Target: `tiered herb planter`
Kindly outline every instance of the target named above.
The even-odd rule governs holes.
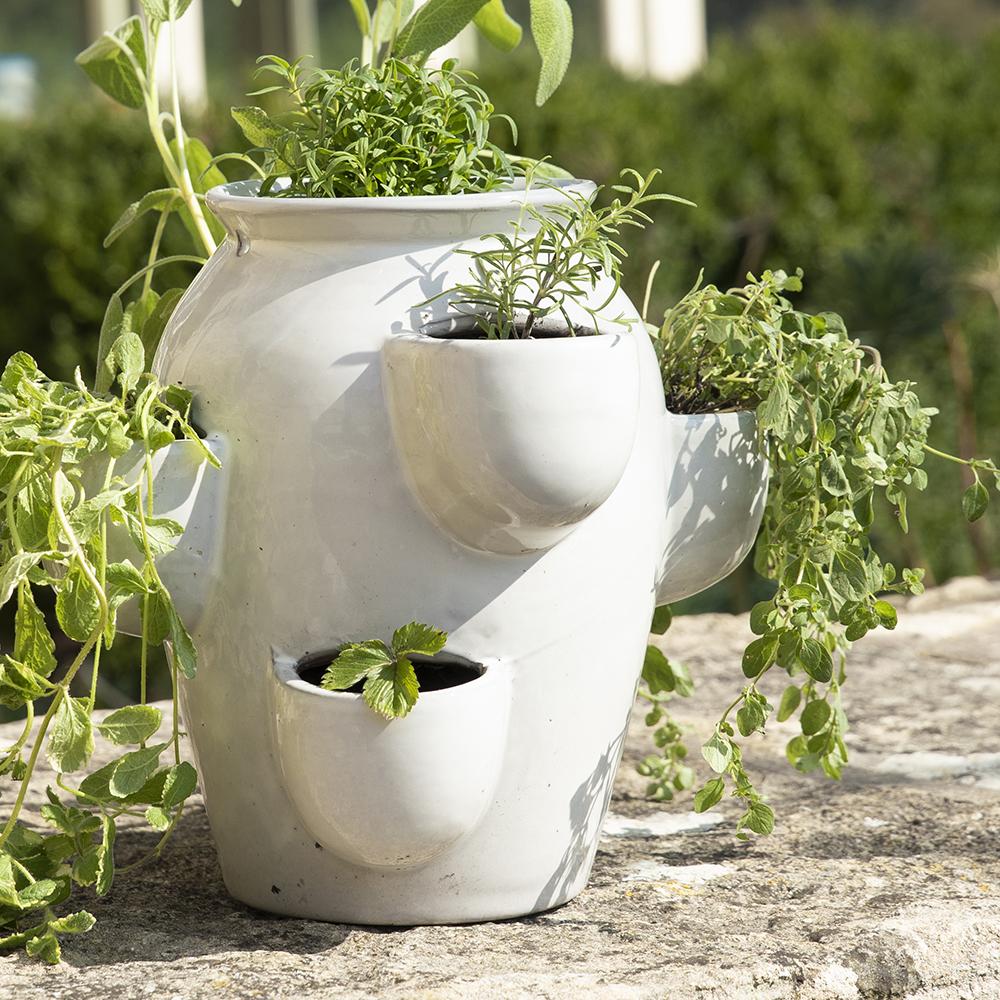
[[[445,197],[316,200],[255,198],[252,185],[234,184],[212,191],[208,201],[230,235],[179,305],[156,358],[158,375],[196,392],[199,423],[227,447],[223,512],[209,543],[224,575],[213,580],[197,620],[188,620],[202,657],[198,676],[184,686],[183,703],[227,886],[237,898],[263,909],[340,921],[389,924],[477,921],[538,911],[569,900],[586,882],[622,748],[657,592],[675,598],[711,584],[743,557],[756,532],[766,478],[749,419],[680,420],[666,415],[655,356],[640,325],[593,337],[501,342],[438,340],[420,333],[429,318],[417,305],[466,275],[468,263],[454,248],[510,225],[526,195],[514,192]],[[416,617],[449,631],[448,653],[488,667],[482,677],[458,688],[426,692],[407,719],[380,722],[354,694],[330,694],[297,679],[296,661]],[[178,595],[201,584],[182,558],[163,568],[167,584]],[[543,187],[527,195],[538,206],[563,196]]]

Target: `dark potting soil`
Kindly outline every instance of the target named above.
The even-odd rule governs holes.
[[[421,693],[448,689],[468,683],[479,678],[483,672],[482,668],[475,665],[447,661],[437,662],[429,658],[420,658],[415,656],[411,658],[419,684]],[[310,657],[297,667],[299,678],[320,688],[322,678],[330,664],[335,658],[328,654],[320,657]],[[364,682],[360,681],[343,693],[361,694]]]

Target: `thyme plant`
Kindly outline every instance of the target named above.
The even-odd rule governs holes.
[[[770,466],[771,479],[754,568],[774,584],[775,594],[752,609],[749,622],[755,637],[741,657],[745,685],[722,714],[701,753],[716,775],[695,794],[696,811],[712,808],[728,791],[745,803],[737,832],[769,833],[775,820],[744,766],[741,739],[763,732],[772,714],[781,722],[797,715],[801,732],[787,743],[787,759],[801,772],[818,770],[837,780],[849,758],[844,738],[849,723],[841,699],[850,645],[873,629],[896,627],[898,610],[882,595],[920,593],[923,570],[893,566],[878,555],[871,534],[877,504],[888,504],[906,532],[908,497],[927,488],[927,455],[967,465],[975,479],[961,499],[968,520],[981,518],[989,502],[988,482],[1000,489],[1000,472],[991,460],[958,458],[929,445],[928,436],[935,410],[923,406],[911,382],[891,380],[876,352],[850,337],[841,318],[833,313],[809,314],[794,309],[785,293],[801,290],[801,275],[776,271],[748,277],[748,285],[726,291],[698,285],[667,314],[655,342],[669,409],[687,413],[755,407],[761,446]],[[686,693],[676,682],[678,668],[657,650],[648,656],[644,676],[660,754],[641,765],[653,795],[664,799],[693,782],[683,769],[682,735],[665,710],[665,694]],[[788,677],[775,710],[761,682],[776,669]]]
[[[258,107],[233,108],[232,115],[262,160],[260,194],[281,197],[361,197],[452,194],[492,190],[513,180],[511,159],[489,138],[492,123],[504,118],[517,136],[512,120],[496,113],[486,94],[447,62],[439,69],[430,69],[392,58],[377,68],[351,62],[339,70],[303,70],[301,60],[291,63],[274,55],[262,57],[259,72],[277,77],[278,82],[255,93],[282,92],[292,105],[291,110],[271,117]]]
[[[590,317],[596,331],[604,318],[600,314],[612,303],[621,286],[621,262],[628,256],[619,238],[626,227],[643,228],[652,221],[644,207],[662,200],[692,205],[683,198],[650,191],[660,171],[654,170],[645,176],[630,168],[621,173],[621,183],[610,186],[616,196],[609,205],[596,209],[588,196],[566,189],[562,201],[541,209],[526,203],[511,232],[485,236],[486,249],[458,251],[472,258],[472,281],[456,285],[442,293],[459,312],[473,317],[482,335],[489,339],[528,339],[549,316],[559,318],[567,335],[575,335],[579,328],[569,312],[574,305]],[[534,171],[529,169],[526,183],[531,186]],[[621,316],[610,321],[621,322]]]

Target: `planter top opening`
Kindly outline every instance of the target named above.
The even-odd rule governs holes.
[[[522,332],[526,323],[526,318],[519,318],[516,325],[518,336],[505,339],[512,341],[568,339],[598,336],[602,332],[587,323],[575,323],[571,332],[562,316],[548,316],[534,323],[530,337],[523,337]],[[419,332],[424,335],[439,340],[488,340],[487,336],[474,315],[454,313],[443,318],[424,323]]]
[[[432,657],[415,654],[409,657],[415,669],[422,697],[428,693],[445,690],[463,685],[481,678],[486,672],[486,666],[449,653],[444,652]],[[295,665],[295,671],[300,679],[322,690],[320,686],[322,678],[330,664],[336,659],[338,651],[328,651],[306,656]],[[361,694],[365,682],[361,681],[353,687],[337,694]]]

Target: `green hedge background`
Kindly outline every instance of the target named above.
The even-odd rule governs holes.
[[[825,12],[803,18],[780,12],[714,41],[706,71],[679,87],[625,79],[585,55],[573,67],[565,85],[544,109],[533,108],[534,62],[529,52],[510,61],[487,60],[481,79],[499,107],[518,120],[522,153],[548,156],[577,173],[607,184],[623,166],[663,169],[662,187],[698,202],[698,209],[660,206],[655,227],[634,238],[626,285],[638,299],[653,260],[663,261],[653,303],[658,312],[683,293],[704,269],[706,279],[727,286],[764,267],[802,267],[806,272],[805,305],[842,312],[854,333],[880,348],[891,374],[917,380],[925,404],[941,408],[934,443],[951,450],[958,449],[962,408],[975,421],[979,452],[1000,455],[1000,86],[1000,27],[984,16],[976,30],[947,33],[920,19],[878,21],[862,14]],[[0,354],[27,348],[54,374],[67,376],[78,363],[89,374],[106,297],[137,266],[145,234],[136,231],[105,252],[100,241],[127,203],[162,181],[140,117],[97,100],[80,77],[75,99],[52,98],[30,124],[0,123]],[[1000,505],[972,532],[958,516],[959,469],[935,463],[930,492],[914,502],[912,535],[903,540],[886,516],[878,533],[896,560],[928,564],[935,579],[997,567]],[[748,567],[688,606],[726,610],[744,608],[760,591]],[[240,147],[223,107],[194,129],[217,151]]]

